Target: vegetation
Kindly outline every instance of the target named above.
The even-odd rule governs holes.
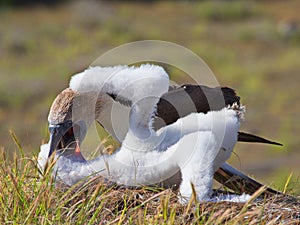
[[[299,146],[299,97],[300,16],[298,12],[300,4],[297,0],[282,1],[231,1],[227,2],[203,1],[155,1],[151,3],[139,2],[92,2],[70,1],[54,7],[39,6],[23,8],[1,8],[0,45],[0,144],[2,155],[1,162],[1,207],[0,214],[1,222],[14,221],[34,223],[40,218],[44,224],[80,221],[90,219],[96,223],[102,218],[110,222],[121,223],[127,221],[155,223],[179,223],[184,220],[190,222],[229,221],[238,223],[238,218],[242,219],[261,218],[260,222],[271,221],[266,212],[274,201],[250,203],[245,212],[242,205],[229,203],[219,204],[201,204],[188,208],[180,206],[176,201],[176,196],[168,191],[152,190],[120,190],[96,186],[87,190],[82,187],[77,191],[64,192],[48,184],[49,178],[40,179],[33,155],[38,153],[40,144],[48,140],[47,121],[48,110],[55,95],[67,86],[70,76],[86,67],[100,55],[121,44],[137,40],[152,39],[171,41],[187,47],[202,57],[215,73],[221,85],[234,87],[247,107],[246,119],[241,129],[283,142],[283,148],[249,144],[237,144],[231,163],[245,172],[252,174],[266,184],[299,196],[300,157]],[[13,130],[21,143],[24,155],[13,157],[15,150],[20,148],[12,140],[8,130]],[[178,70],[170,70],[173,80],[180,83],[187,79]],[[290,208],[281,201],[272,212],[279,212],[279,208]],[[296,219],[292,210],[287,217],[282,215],[278,221],[283,218]],[[284,29],[294,24],[293,29]]]
[[[8,161],[6,154],[2,148],[0,158],[0,185],[1,189],[0,196],[1,203],[0,208],[0,224],[117,224],[234,224],[247,223],[294,224],[300,221],[300,202],[294,198],[276,196],[266,199],[258,198],[263,189],[257,191],[247,203],[240,203],[222,202],[218,203],[208,202],[196,202],[192,200],[185,206],[180,204],[175,193],[168,189],[164,190],[157,188],[146,187],[139,189],[128,189],[102,183],[100,178],[96,177],[86,182],[81,182],[71,187],[67,187],[62,184],[54,184],[51,174],[53,162],[43,171],[39,170],[36,163],[36,157],[24,157],[22,149],[20,149],[22,157],[15,154],[13,161]]]

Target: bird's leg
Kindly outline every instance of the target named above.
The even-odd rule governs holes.
[[[188,158],[183,159],[185,161],[179,161],[179,165],[182,175],[182,181],[180,187],[180,194],[186,201],[194,195],[196,195],[196,200],[201,201],[209,197],[212,192],[213,177],[214,171],[214,166],[216,157],[219,150],[212,133],[210,132],[198,132],[187,136],[182,139],[182,144],[186,143],[189,147],[194,141],[194,146],[189,155]],[[180,202],[184,202],[184,200]]]
[[[181,169],[182,175],[182,182],[180,186],[180,203],[184,203],[188,202],[193,195],[195,195],[197,201],[201,201],[204,200],[210,196],[212,192],[213,176],[213,166],[208,164],[205,169],[201,168],[201,171],[198,170],[193,163]]]

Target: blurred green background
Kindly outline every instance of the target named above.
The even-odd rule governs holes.
[[[47,121],[47,114],[54,97],[67,86],[71,75],[85,68],[100,55],[113,48],[125,43],[139,40],[154,39],[174,42],[190,49],[204,59],[216,75],[221,85],[233,87],[238,92],[247,108],[246,119],[242,126],[242,130],[258,134],[283,143],[285,147],[274,147],[252,144],[237,144],[230,161],[238,168],[268,184],[281,189],[290,173],[294,173],[289,187],[300,194],[300,152],[299,148],[300,120],[300,0],[274,1],[109,1],[70,1],[41,4],[34,1],[29,5],[20,5],[20,1],[0,1],[0,147],[8,152],[13,152],[17,148],[9,134],[9,130],[14,131],[27,154],[38,154],[39,145],[48,140]],[[171,77],[180,82],[185,81],[175,69]]]

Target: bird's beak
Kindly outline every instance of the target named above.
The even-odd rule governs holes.
[[[65,135],[73,131],[72,130],[72,122],[69,121],[67,122],[60,124],[53,125],[49,125],[50,137],[50,141],[49,139],[50,144],[50,148],[48,157],[50,157],[56,149],[57,150],[66,147],[65,145],[74,140],[64,140],[67,139],[72,139],[74,138],[73,133],[71,138],[70,135]]]

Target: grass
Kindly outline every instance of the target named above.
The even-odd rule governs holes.
[[[202,203],[191,201],[186,207],[178,202],[176,193],[168,189],[164,189],[146,187],[138,189],[126,189],[101,183],[100,178],[96,177],[84,183],[80,182],[72,187],[67,187],[62,184],[55,184],[51,176],[51,162],[45,171],[40,171],[36,165],[36,157],[22,157],[15,153],[13,162],[8,160],[6,151],[2,148],[0,153],[0,166],[1,170],[0,177],[1,186],[0,199],[0,224],[125,224],[225,224],[256,223],[260,224],[273,223],[296,224],[300,218],[300,204],[298,200],[280,196],[275,196],[271,198],[256,200],[263,189],[255,193],[249,201],[243,204],[226,202],[216,203],[202,202]]]
[[[199,17],[202,19],[213,21],[217,22],[218,21],[226,22],[231,21],[243,20],[259,15],[259,11],[255,10],[251,2],[243,1],[233,1],[229,2],[215,1],[205,1],[203,4],[199,5],[198,12]]]

